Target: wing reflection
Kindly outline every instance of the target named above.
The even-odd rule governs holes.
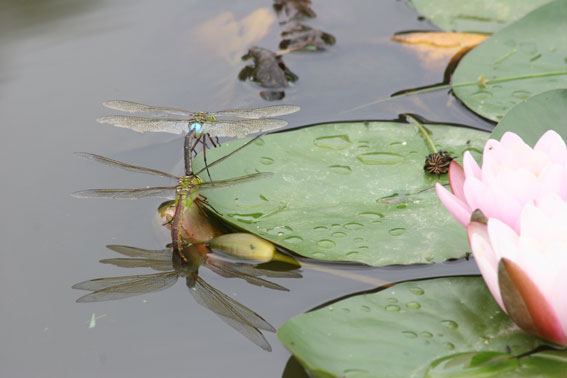
[[[180,252],[183,256],[173,253],[173,248],[169,247],[159,250],[152,250],[120,245],[107,245],[110,250],[129,257],[104,259],[99,262],[126,268],[151,268],[159,273],[93,279],[73,285],[73,289],[86,290],[92,292],[79,298],[77,302],[96,302],[121,299],[163,290],[173,286],[180,277],[184,277],[188,288],[197,303],[210,310],[238,332],[266,351],[271,351],[271,347],[260,330],[275,332],[275,328],[258,314],[207,283],[198,273],[199,267],[203,266],[222,277],[242,279],[254,285],[287,292],[288,288],[260,277],[300,278],[301,274],[297,270],[283,271],[274,271],[246,263],[228,261],[217,256],[204,244],[185,245]]]

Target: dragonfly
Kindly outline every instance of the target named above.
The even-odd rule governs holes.
[[[138,188],[130,189],[92,189],[77,191],[71,194],[75,197],[80,198],[100,198],[123,199],[158,198],[165,198],[170,199],[182,196],[188,201],[194,201],[199,205],[206,204],[206,197],[198,193],[201,190],[205,190],[218,189],[253,180],[272,176],[272,172],[259,172],[239,177],[222,180],[204,182],[198,175],[206,169],[204,168],[194,174],[183,176],[178,176],[158,170],[134,165],[127,163],[111,159],[100,155],[83,152],[77,152],[76,155],[83,158],[96,161],[103,164],[134,172],[160,176],[177,181],[177,185]],[[258,135],[233,151],[209,164],[209,167],[216,165],[252,143],[259,139],[263,135]]]
[[[275,117],[290,114],[299,111],[301,107],[290,105],[278,105],[255,108],[241,109],[232,109],[209,112],[195,112],[177,108],[147,105],[128,101],[117,100],[104,102],[103,105],[108,108],[129,113],[147,114],[153,117],[146,117],[118,115],[99,117],[97,122],[131,129],[138,132],[164,132],[180,135],[185,133],[184,147],[185,175],[192,175],[192,157],[201,142],[205,167],[207,167],[206,154],[207,138],[212,146],[217,147],[219,137],[232,137],[241,138],[253,133],[264,132],[287,126],[287,121],[270,117]],[[237,117],[242,119],[227,119],[221,117]],[[210,180],[210,174],[207,170]]]
[[[160,250],[152,250],[120,245],[110,245],[106,247],[130,258],[118,258],[104,259],[99,262],[125,268],[149,267],[159,272],[157,273],[127,276],[99,278],[74,284],[73,289],[92,291],[76,300],[80,303],[115,300],[164,290],[174,285],[180,276],[184,278],[189,291],[198,303],[213,312],[229,325],[255,344],[267,351],[271,351],[271,347],[260,330],[275,332],[275,328],[258,314],[207,283],[198,274],[199,267],[204,266],[220,276],[228,278],[240,278],[254,285],[282,291],[289,291],[285,287],[260,277],[301,278],[301,273],[294,271],[273,271],[248,264],[231,262],[214,256],[205,244],[185,245],[182,250],[185,259],[180,259],[170,246]]]
[[[175,213],[171,221],[172,243],[175,251],[180,257],[185,258],[183,254],[179,253],[184,242],[180,236],[179,229],[184,209],[194,204],[204,213],[203,206],[211,207],[206,198],[200,191],[205,190],[217,189],[271,176],[271,172],[259,172],[230,179],[205,182],[198,176],[205,168],[194,174],[180,177],[169,173],[153,169],[129,164],[98,155],[79,151],[77,155],[86,159],[93,160],[103,164],[134,172],[143,173],[165,177],[177,181],[176,185],[127,189],[91,189],[79,191],[72,193],[73,197],[84,198],[137,199],[142,198],[175,198]],[[260,138],[261,134],[224,156],[208,165],[213,166],[223,161]]]

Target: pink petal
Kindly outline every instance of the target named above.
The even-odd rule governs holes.
[[[498,284],[497,268],[498,264],[498,260],[495,255],[489,238],[486,225],[476,222],[472,222],[468,225],[467,229],[469,240],[474,257],[485,282],[494,298],[503,310],[506,311],[500,294],[500,290]]]
[[[510,225],[516,230],[519,228],[521,210],[522,206],[517,200],[497,186],[493,187],[486,185],[486,183],[473,177],[466,180],[464,188],[465,196],[467,205],[472,209],[479,209],[489,218],[497,218]]]
[[[495,184],[503,191],[514,197],[520,204],[524,204],[535,198],[538,194],[540,189],[540,184],[541,184],[534,174],[526,169],[510,169],[507,167],[501,167]]]
[[[560,266],[558,270],[563,273],[556,276],[554,284],[548,297],[553,299],[551,303],[559,319],[564,334],[567,335],[567,295],[565,295],[565,289],[567,286],[567,274],[564,273],[567,271],[567,261],[564,260]]]
[[[452,192],[456,197],[462,201],[465,199],[463,189],[466,177],[465,173],[462,167],[454,160],[450,163],[449,170],[449,180]]]
[[[482,172],[476,161],[472,156],[469,151],[466,151],[463,158],[463,166],[466,178],[467,177],[475,177],[478,179],[482,179]]]
[[[527,146],[527,145],[520,136],[513,132],[505,132],[502,137],[501,136],[500,142],[503,147],[508,148],[517,145],[523,145]]]
[[[509,315],[515,323],[528,332],[544,339],[563,346],[567,345],[567,337],[555,312],[550,303],[544,296],[540,290],[522,268],[517,264],[505,258],[499,262],[498,278],[502,299]]]
[[[547,154],[553,161],[564,165],[567,160],[567,148],[565,143],[562,137],[558,133],[553,130],[549,130],[542,135],[534,147],[534,151],[541,151]]]
[[[519,236],[509,225],[499,220],[499,219],[492,218],[488,220],[487,230],[496,260],[499,260],[505,257],[515,261],[515,256],[517,256],[519,249]]]
[[[543,197],[547,196],[551,194],[556,194],[565,200],[565,195],[567,192],[567,179],[565,173],[565,167],[559,164],[551,164],[544,169],[541,173],[539,179],[539,193],[537,194],[536,201],[539,201]]]
[[[471,213],[471,209],[462,201],[455,196],[442,186],[441,184],[437,183],[435,188],[438,196],[442,203],[456,220],[465,228],[469,222]]]

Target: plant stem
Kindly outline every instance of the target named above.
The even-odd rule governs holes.
[[[450,89],[477,85],[483,87],[493,84],[511,81],[529,79],[553,76],[558,76],[567,75],[567,71],[556,71],[552,72],[547,72],[498,78],[486,80],[482,79],[483,75],[479,76],[479,80],[452,84],[446,84],[429,87],[406,92],[401,94],[381,99],[365,104],[356,107],[350,110],[351,111],[358,110],[373,105],[391,100],[391,99],[403,97],[416,94],[425,93],[445,89]]]
[[[431,139],[427,130],[419,121],[410,115],[408,114],[404,114],[404,116],[412,122],[417,128],[420,135],[424,140],[428,149],[432,155],[438,152],[432,140]]]

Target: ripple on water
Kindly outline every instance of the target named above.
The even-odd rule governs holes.
[[[315,146],[322,148],[332,149],[339,150],[346,149],[352,144],[348,136],[349,135],[335,135],[333,136],[327,136],[315,138],[314,142],[313,142]]]
[[[447,328],[453,329],[457,329],[458,328],[458,324],[454,321],[450,320],[443,320],[442,322],[441,320],[441,325],[442,325]]]
[[[293,230],[291,227],[287,226],[274,226],[276,227],[269,228],[265,230],[265,232],[271,235],[276,235],[281,236],[286,235],[292,232]]]
[[[381,221],[382,218],[384,218],[384,216],[382,213],[376,212],[363,212],[358,214],[361,217],[368,220],[373,223],[377,223]]]
[[[260,218],[265,214],[261,213],[249,213],[245,214],[237,213],[230,213],[227,215],[235,219],[240,222],[250,224],[258,222],[259,218]]]
[[[298,236],[291,236],[284,239],[284,242],[291,243],[297,243],[303,241],[303,238],[302,238]]]
[[[269,157],[261,157],[260,159],[260,163],[264,165],[272,165],[274,163],[274,159],[273,159]]]
[[[362,228],[363,226],[362,224],[354,222],[349,222],[351,223],[346,223],[343,227],[348,230],[356,230]]]
[[[417,295],[422,295],[424,294],[424,290],[421,288],[417,286],[411,286],[409,290],[412,294]]]
[[[336,246],[336,244],[333,240],[327,239],[322,239],[318,241],[317,244],[319,247],[328,249],[332,248]]]
[[[395,236],[399,236],[405,233],[406,229],[404,228],[393,228],[389,230],[390,235]]]
[[[329,168],[333,174],[334,173],[340,175],[347,175],[353,172],[350,166],[336,165],[332,165],[334,166],[329,166]]]
[[[357,156],[357,159],[364,164],[371,165],[393,165],[401,163],[404,159],[404,156],[400,154],[388,152],[368,152],[370,153],[365,153]]]

